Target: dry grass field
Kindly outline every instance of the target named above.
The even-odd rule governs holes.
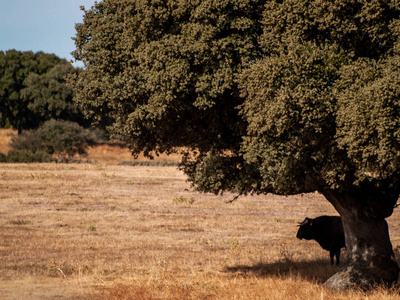
[[[296,240],[297,223],[307,216],[312,217],[324,214],[336,214],[331,205],[316,193],[287,197],[271,195],[242,197],[230,204],[225,203],[234,197],[230,193],[219,196],[198,193],[193,190],[183,174],[174,167],[119,166],[99,161],[93,164],[0,164],[0,299],[385,299],[400,299],[400,287],[396,286],[391,290],[380,288],[367,293],[354,291],[336,292],[325,289],[322,283],[341,268],[329,265],[329,253],[320,248],[315,241]],[[400,246],[400,212],[397,208],[392,217],[388,219],[393,245]],[[121,159],[115,149],[115,159]]]

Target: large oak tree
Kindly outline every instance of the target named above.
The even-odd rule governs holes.
[[[85,69],[74,80],[77,101],[95,118],[113,117],[112,129],[115,135],[126,142],[136,154],[140,152],[187,151],[181,166],[199,191],[217,192],[294,194],[318,190],[336,208],[343,220],[350,266],[330,278],[326,284],[333,287],[367,286],[375,282],[392,283],[398,279],[399,267],[392,257],[393,252],[386,220],[392,213],[400,193],[400,117],[399,2],[378,0],[332,0],[328,1],[302,0],[267,1],[263,0],[104,0],[85,12],[83,23],[77,25],[75,59],[84,61]]]

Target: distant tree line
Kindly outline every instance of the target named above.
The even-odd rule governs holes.
[[[87,129],[92,122],[85,118],[81,108],[77,107],[73,101],[73,91],[66,83],[66,77],[73,75],[78,75],[81,70],[72,66],[70,62],[53,54],[26,52],[11,50],[4,52],[0,50],[0,128],[11,127],[17,129],[19,134],[11,143],[12,150],[6,155],[0,153],[0,162],[46,162],[54,160],[63,160],[71,158],[76,154],[84,155],[88,146],[96,143],[100,138],[104,138],[104,134],[99,135],[97,131]]]
[[[41,52],[23,52],[14,50],[10,50],[5,52],[0,51],[0,127],[7,127],[11,126],[16,129],[20,133],[24,130],[35,129],[39,127],[45,122],[52,119],[72,121],[86,127],[90,124],[83,116],[82,111],[73,102],[73,92],[71,88],[67,86],[65,78],[69,75],[79,73],[81,69],[73,67],[71,63],[52,54],[48,54]]]

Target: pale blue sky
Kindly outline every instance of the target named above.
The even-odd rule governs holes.
[[[80,9],[80,5],[85,6],[86,10],[94,5],[95,0],[0,0],[0,51],[6,51],[11,49],[15,49],[21,51],[31,51],[35,52],[42,51],[46,53],[53,53],[62,58],[69,60],[73,59],[70,53],[75,50],[74,42],[71,38],[75,36],[75,23],[82,23],[83,13]],[[82,63],[74,63],[75,66],[82,66]]]

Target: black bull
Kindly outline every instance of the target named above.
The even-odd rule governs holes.
[[[336,262],[338,266],[340,262],[340,249],[345,247],[345,237],[342,222],[340,217],[336,216],[321,216],[314,219],[307,218],[301,223],[299,223],[299,229],[296,237],[300,239],[313,240],[317,241],[322,248],[330,252],[331,264],[332,266],[334,263],[334,256],[336,256]]]

